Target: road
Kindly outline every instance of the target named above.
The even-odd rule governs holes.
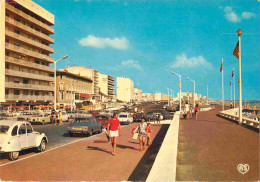
[[[135,124],[123,126],[123,136],[119,138],[117,153],[117,156],[110,155],[111,147],[110,143],[108,143],[104,133],[95,135],[90,137],[69,137],[67,134],[66,129],[69,123],[65,123],[61,126],[49,125],[33,125],[35,131],[43,132],[48,136],[49,142],[47,150],[43,153],[35,153],[32,149],[21,153],[18,161],[12,162],[8,160],[6,155],[0,156],[0,177],[2,180],[11,181],[29,180],[36,181],[50,181],[66,180],[73,181],[78,180],[82,181],[97,180],[145,180],[151,168],[168,128],[168,125],[152,125],[152,132],[153,146],[151,149],[140,152],[138,151],[139,147],[138,140],[132,139],[131,130]],[[144,104],[143,106],[146,111],[150,109],[158,109],[158,106],[154,104]]]

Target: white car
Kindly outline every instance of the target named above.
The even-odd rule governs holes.
[[[120,122],[120,124],[129,124],[133,122],[133,118],[131,114],[129,113],[123,112],[119,114],[118,119]]]
[[[34,131],[30,123],[26,121],[11,121],[3,120],[1,121],[0,122],[0,153],[8,153],[9,159],[12,160],[17,160],[19,156],[19,152],[23,150],[31,148],[35,148],[37,152],[42,152],[46,150],[46,146],[48,142],[47,136],[43,133],[41,134],[38,132]]]

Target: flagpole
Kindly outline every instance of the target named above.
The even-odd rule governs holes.
[[[241,37],[242,33],[243,33],[241,29],[238,29],[240,30],[236,30],[238,31],[236,32],[239,37],[239,124],[242,124],[242,74],[241,59]]]
[[[236,107],[235,104],[235,68],[233,68],[234,72],[233,80],[234,90],[234,109]]]
[[[224,112],[224,71],[223,58],[222,59],[222,109]]]

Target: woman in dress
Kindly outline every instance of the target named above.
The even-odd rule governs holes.
[[[141,122],[139,125],[138,131],[138,135],[140,144],[140,151],[142,151],[146,148],[144,146],[147,135],[146,129],[147,127],[147,123],[146,125],[145,119],[146,118],[142,117]]]

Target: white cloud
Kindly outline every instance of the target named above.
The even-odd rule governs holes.
[[[112,38],[106,38],[96,37],[93,35],[89,35],[85,38],[83,38],[79,40],[79,44],[82,46],[87,46],[100,48],[111,47],[117,49],[125,50],[128,49],[129,45],[129,41],[124,37],[111,39]]]
[[[125,68],[130,68],[138,70],[142,70],[142,68],[138,61],[137,61],[130,59],[131,60],[123,61],[121,62],[121,66]]]
[[[255,14],[251,12],[243,12],[242,14],[242,18],[245,19],[256,18],[257,17],[256,14]]]
[[[227,20],[232,22],[236,23],[241,21],[241,19],[232,8],[232,7],[227,6],[227,7],[224,8],[225,16]]]
[[[210,68],[208,69],[212,68],[211,62],[210,64],[203,56],[201,56],[188,58],[186,55],[187,54],[182,53],[184,54],[177,55],[172,65],[170,65],[174,68],[194,68],[201,67],[199,68],[203,67]]]

